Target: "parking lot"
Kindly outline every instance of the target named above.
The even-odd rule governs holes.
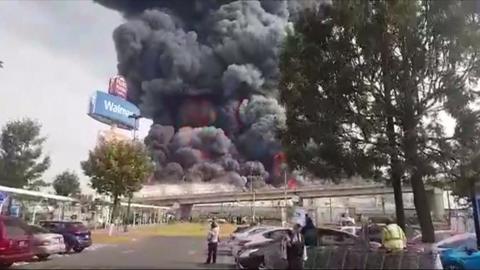
[[[219,255],[216,265],[204,265],[206,249],[204,238],[196,237],[178,237],[150,236],[118,244],[94,244],[89,248],[78,254],[60,255],[56,255],[44,262],[37,262],[35,261],[15,264],[12,268],[15,269],[97,269],[101,268],[132,269],[234,269],[233,259],[229,256]]]

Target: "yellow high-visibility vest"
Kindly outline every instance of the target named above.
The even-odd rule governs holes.
[[[390,224],[384,228],[383,233],[383,243],[384,247],[390,250],[402,250],[405,248],[406,242],[406,237],[401,227],[396,224]]]

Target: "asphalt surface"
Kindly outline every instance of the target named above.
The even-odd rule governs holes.
[[[31,262],[16,264],[11,269],[121,269],[234,269],[233,261],[232,257],[221,255],[217,257],[217,264],[213,265],[205,265],[206,251],[206,246],[204,238],[182,237],[151,237],[116,245],[95,245],[78,254],[60,255],[55,255],[47,261],[41,262]]]

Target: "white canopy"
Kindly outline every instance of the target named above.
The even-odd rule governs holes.
[[[59,201],[77,202],[78,200],[69,197],[45,193],[34,191],[27,190],[2,186],[0,186],[0,191],[10,193],[24,195],[35,197],[43,198],[47,199],[51,199]]]

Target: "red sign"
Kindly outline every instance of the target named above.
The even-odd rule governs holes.
[[[125,80],[122,76],[118,75],[111,78],[110,77],[108,91],[109,94],[113,95],[126,99],[127,95],[127,84]]]

